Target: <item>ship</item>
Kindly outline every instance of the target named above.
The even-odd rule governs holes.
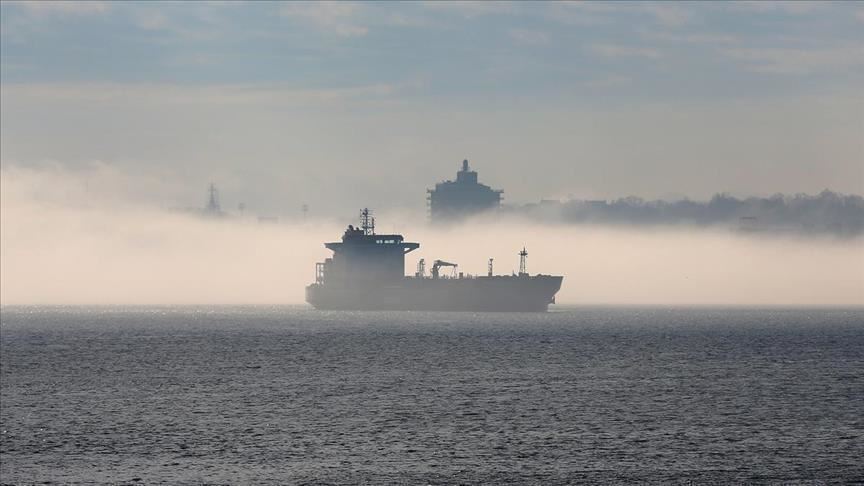
[[[487,276],[476,276],[457,271],[458,264],[443,260],[434,260],[427,276],[425,259],[418,260],[417,271],[411,276],[405,275],[405,255],[419,248],[419,243],[405,241],[402,234],[379,234],[375,232],[375,223],[370,210],[362,209],[359,226],[348,225],[340,241],[325,243],[325,247],[333,252],[333,256],[315,264],[315,282],[306,287],[306,301],[319,310],[350,310],[371,311],[376,310],[510,312],[547,312],[561,286],[563,277],[550,275],[529,275],[527,271],[527,251],[524,247],[518,254],[520,258],[519,272],[508,275],[493,275],[493,259],[488,260]]]

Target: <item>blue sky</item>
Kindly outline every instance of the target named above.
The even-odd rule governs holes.
[[[155,173],[178,184],[164,189],[165,198],[201,197],[196,189],[211,179],[262,208],[273,211],[305,201],[328,210],[368,203],[416,208],[423,206],[423,189],[454,172],[462,158],[472,158],[484,181],[504,189],[513,203],[548,197],[687,196],[701,198],[722,190],[736,193],[815,192],[827,187],[846,192],[864,193],[864,2],[601,2],[509,3],[477,2],[335,3],[3,2],[0,41],[3,95],[2,160],[5,167],[51,163],[75,168],[99,163],[139,175]]]

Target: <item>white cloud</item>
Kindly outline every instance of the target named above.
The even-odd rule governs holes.
[[[551,6],[554,13],[553,19],[568,22],[578,19],[567,14],[575,11],[582,23],[595,23],[607,22],[629,12],[633,12],[642,14],[646,13],[654,17],[657,22],[664,26],[671,27],[676,27],[687,23],[691,16],[688,10],[669,2],[649,3],[602,2],[584,1],[574,1],[552,2]]]
[[[661,32],[647,32],[642,35],[647,39],[669,42],[695,44],[731,44],[739,42],[738,38],[732,35],[726,34],[714,34],[710,33],[690,34],[677,34]]]
[[[608,24],[613,21],[615,14],[620,11],[620,6],[612,2],[603,2],[599,3],[580,1],[568,1],[549,2],[541,12],[541,16],[544,20],[567,25],[586,26],[590,26]]]
[[[505,14],[515,13],[516,8],[516,4],[512,2],[478,1],[430,1],[422,2],[423,7],[432,10],[455,13],[466,18],[470,18],[484,15]]]
[[[151,31],[160,31],[170,34],[173,38],[185,41],[200,42],[205,42],[227,36],[229,25],[228,17],[217,14],[220,12],[212,10],[211,4],[207,4],[190,12],[193,15],[186,17],[166,14],[165,9],[153,8],[148,4],[136,4],[134,9],[129,9],[131,19],[139,29]],[[215,5],[225,5],[223,2]]]
[[[622,8],[623,4],[616,4],[615,2],[597,1],[573,0],[564,0],[566,1],[556,2],[556,5],[561,5],[567,8],[571,8],[588,12],[603,13],[619,12]]]
[[[731,58],[744,62],[749,69],[758,72],[781,74],[807,74],[835,70],[841,70],[858,66],[864,66],[864,47],[859,46],[855,47],[842,47],[830,49],[776,48],[742,48],[722,49],[722,53]]]
[[[662,57],[662,53],[658,49],[646,47],[640,47],[609,44],[594,44],[588,47],[592,53],[606,57],[631,57],[652,58],[654,59]]]
[[[791,15],[802,15],[811,13],[826,6],[827,2],[799,0],[791,1],[767,1],[760,0],[756,1],[746,1],[730,2],[729,4],[733,9],[759,13],[775,13],[779,12]]]
[[[64,15],[81,15],[100,14],[109,10],[110,4],[105,1],[59,1],[37,0],[22,0],[8,3],[22,7],[32,14],[41,15],[49,15],[53,14]]]
[[[517,44],[524,45],[541,45],[549,43],[549,36],[545,33],[540,31],[521,29],[513,29],[508,32],[508,34],[513,41]]]
[[[631,84],[633,80],[630,77],[618,75],[611,75],[604,77],[590,80],[580,83],[584,86],[590,88],[612,88],[624,86]]]
[[[644,4],[644,8],[661,24],[668,27],[676,27],[687,23],[690,17],[688,12],[677,5],[670,3],[651,3],[649,4]]]
[[[171,27],[171,23],[166,15],[160,11],[150,9],[135,12],[134,20],[137,26],[145,30],[162,30]]]
[[[290,2],[282,5],[279,12],[282,17],[301,19],[310,23],[323,30],[347,37],[356,36],[365,36],[368,32],[368,27],[360,25],[357,18],[362,8],[361,4],[351,2],[331,1],[323,1],[312,3]]]
[[[413,15],[406,15],[402,13],[392,12],[383,19],[383,23],[387,25],[401,27],[430,27],[433,25],[428,19],[421,16]]]
[[[4,100],[31,100],[104,103],[127,105],[265,105],[281,104],[288,105],[300,105],[375,99],[391,95],[399,89],[396,85],[383,84],[331,89],[296,89],[281,85],[247,84],[234,84],[199,86],[188,86],[168,84],[70,83],[41,83],[13,84],[5,83],[1,88]]]

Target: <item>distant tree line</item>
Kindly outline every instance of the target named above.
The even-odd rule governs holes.
[[[845,195],[826,190],[814,196],[803,194],[790,195],[776,194],[768,198],[754,197],[739,199],[724,193],[717,194],[706,202],[688,200],[668,201],[660,200],[648,201],[632,196],[609,201],[576,200],[560,201],[544,201],[534,204],[505,208],[506,212],[551,222],[622,224],[641,225],[726,225],[745,232],[774,232],[832,234],[840,236],[855,236],[864,234],[864,198],[857,195]]]

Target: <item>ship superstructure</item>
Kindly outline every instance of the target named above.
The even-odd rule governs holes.
[[[443,260],[435,260],[427,277],[425,259],[420,259],[414,276],[405,276],[404,255],[419,248],[418,243],[404,241],[403,236],[398,234],[375,234],[374,219],[367,208],[361,212],[360,227],[349,225],[339,242],[325,243],[325,247],[333,251],[333,256],[316,265],[315,282],[306,288],[306,301],[319,309],[348,310],[431,310],[454,311],[546,311],[560,287],[564,277],[547,275],[529,275],[526,268],[527,252],[524,248],[520,253],[520,273],[512,275],[493,275],[492,260],[488,262],[488,274],[484,276],[473,276],[457,271],[458,264]],[[450,269],[449,275],[441,272],[445,267]]]
[[[316,264],[316,284],[328,284],[336,286],[362,285],[368,282],[388,282],[397,281],[405,276],[404,255],[418,248],[418,243],[405,242],[401,234],[375,234],[374,219],[369,209],[365,209],[361,211],[359,228],[350,224],[344,233],[340,242],[325,243],[325,247],[334,252],[333,257]]]

